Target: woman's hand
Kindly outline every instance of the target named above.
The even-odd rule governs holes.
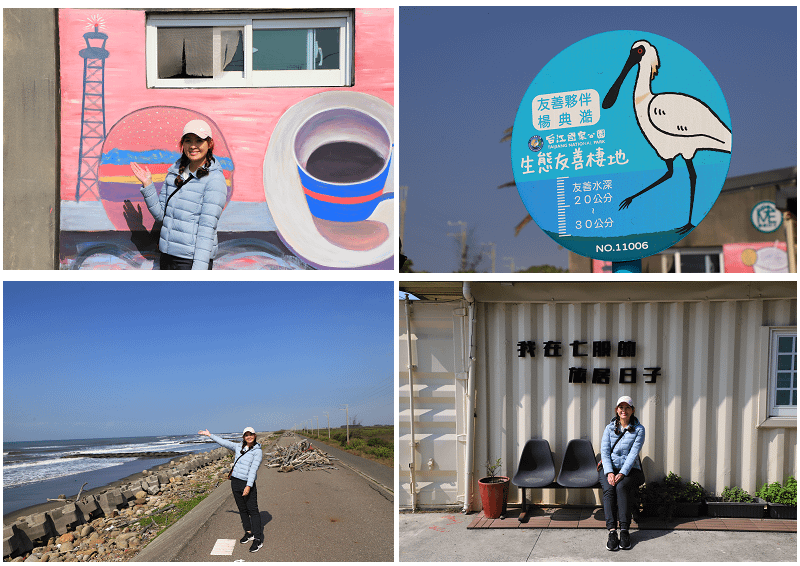
[[[209,430],[205,429],[207,430],[201,430],[197,433],[204,436],[210,436],[210,434]]]
[[[607,480],[609,484],[609,485],[613,487],[616,483],[616,479],[614,474],[612,473],[608,473],[607,476]]]
[[[248,496],[250,492],[250,486],[246,486],[243,491],[243,496]]]
[[[147,166],[143,167],[134,162],[131,162],[131,168],[133,172],[137,179],[141,182],[143,187],[149,186],[152,182],[152,175]]]
[[[614,478],[614,484],[612,485],[615,485],[624,479],[625,476],[622,474],[617,474]]]

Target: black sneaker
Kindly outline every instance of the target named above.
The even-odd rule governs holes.
[[[629,531],[624,530],[620,532],[619,548],[624,549],[622,550],[627,550],[631,548],[631,541]]]
[[[609,531],[607,546],[607,550],[612,551],[617,551],[619,548],[619,543],[616,531]]]
[[[254,540],[254,535],[250,533],[245,533],[243,537],[238,541],[242,544],[246,544],[248,542],[252,540]]]
[[[258,539],[254,539],[252,544],[249,550],[252,553],[257,552],[263,545],[263,541]]]

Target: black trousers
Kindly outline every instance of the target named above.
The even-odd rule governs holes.
[[[182,258],[161,252],[159,266],[161,270],[192,270],[193,259]],[[213,259],[209,260],[208,269],[212,271],[213,263]]]
[[[244,480],[232,477],[231,484],[233,494],[244,530],[253,534],[256,539],[263,541],[263,535],[260,514],[257,501],[257,491],[255,483],[252,486],[248,495],[244,497],[243,492],[248,483]]]
[[[629,475],[612,487],[608,482],[607,476],[601,467],[599,478],[603,492],[603,504],[607,529],[616,529],[618,521],[621,530],[628,530],[631,522],[631,513],[629,505],[633,497],[633,490],[637,489],[644,481],[644,475],[642,471],[636,468],[632,468]]]

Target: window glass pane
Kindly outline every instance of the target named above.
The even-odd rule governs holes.
[[[308,30],[302,29],[276,29],[274,30],[253,30],[253,70],[308,70]]]
[[[281,29],[253,30],[253,41],[254,45],[253,64],[254,70],[301,70],[340,69],[339,39],[340,33],[339,28],[319,28],[315,29]]]
[[[340,69],[340,57],[339,28],[320,28],[315,30],[315,38],[317,46],[317,57],[315,57],[315,69]]]
[[[777,374],[777,388],[787,388],[791,387],[791,374],[789,373],[782,372]]]
[[[778,370],[789,370],[793,369],[793,355],[778,355]]]
[[[792,395],[793,395],[792,400],[792,405],[796,407],[797,405],[797,391],[795,390]]]
[[[790,390],[778,390],[776,393],[776,405],[781,406],[788,406],[790,399]]]
[[[719,273],[719,254],[700,254],[680,253],[681,269],[682,273],[704,273],[708,272]]]
[[[213,76],[213,29],[209,27],[181,27],[175,28],[159,27],[157,31],[157,49],[158,57],[157,66],[159,78],[207,78]]]
[[[787,353],[795,351],[793,347],[794,341],[794,337],[790,336],[782,336],[778,338],[778,351],[782,353]]]

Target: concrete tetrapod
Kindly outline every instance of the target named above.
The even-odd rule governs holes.
[[[61,534],[74,529],[75,527],[83,522],[83,514],[73,502],[62,507],[49,512],[55,529],[56,533]]]

